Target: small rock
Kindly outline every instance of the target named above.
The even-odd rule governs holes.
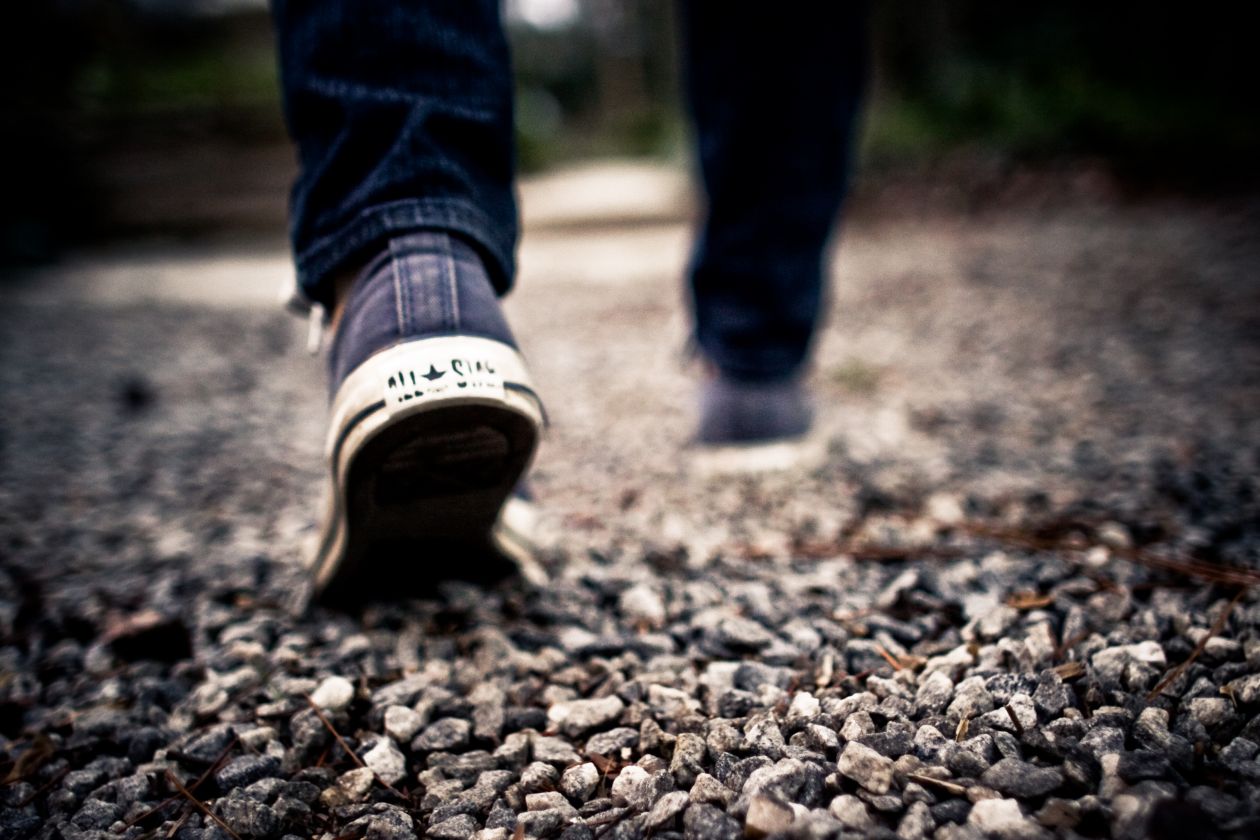
[[[386,708],[384,715],[384,725],[386,734],[398,742],[408,744],[424,724],[424,717],[408,706],[392,705]]]
[[[591,730],[601,728],[617,720],[625,709],[625,703],[618,697],[614,695],[599,698],[575,700],[553,704],[548,710],[548,719],[550,724],[571,737],[577,737]]]
[[[467,745],[470,739],[472,726],[469,721],[459,718],[448,717],[437,720],[424,729],[411,744],[411,750],[420,752],[447,751]]]
[[[462,814],[450,818],[429,827],[425,836],[434,840],[462,840],[474,836],[479,827],[477,820],[469,814]],[[506,830],[500,829],[503,833],[506,838]]]
[[[1045,837],[1049,834],[1030,820],[1024,817],[1017,802],[1011,799],[995,799],[991,798],[978,801],[973,806],[967,820],[967,824],[993,837],[1014,840]]]
[[[941,671],[933,671],[922,679],[916,693],[916,702],[924,712],[931,714],[939,714],[948,704],[953,695],[954,685],[947,675]]]
[[[549,736],[535,736],[532,741],[533,756],[535,760],[549,763],[564,767],[580,762],[580,757],[569,742],[561,738]]]
[[[355,692],[353,684],[346,678],[339,676],[330,676],[321,682],[317,688],[311,693],[310,698],[314,705],[325,711],[338,712],[348,707],[353,700]]]
[[[917,840],[928,837],[935,829],[935,821],[932,816],[929,807],[925,802],[917,801],[910,805],[897,827],[896,834],[898,840]]]
[[[1260,673],[1256,673],[1231,681],[1224,688],[1231,693],[1235,700],[1246,705],[1256,704],[1260,699]]]
[[[649,774],[639,766],[631,765],[622,769],[612,783],[610,792],[614,801],[619,804],[626,805],[634,795],[636,787],[648,779]]]
[[[281,761],[277,758],[266,755],[246,755],[234,759],[229,762],[215,774],[215,780],[221,790],[227,791],[236,788],[247,786],[261,779],[276,776],[281,770]]]
[[[364,762],[386,785],[392,785],[404,778],[407,772],[405,758],[392,739],[383,736],[375,744],[363,757]]]
[[[1167,662],[1166,657],[1159,643],[1152,641],[1144,641],[1136,644],[1106,648],[1093,654],[1090,661],[1100,680],[1111,683],[1120,683],[1128,685],[1130,681],[1126,677],[1126,670],[1132,665],[1149,666],[1152,671],[1165,669]]]
[[[560,778],[559,789],[570,801],[577,803],[584,803],[593,795],[598,786],[600,779],[600,773],[593,763],[587,762],[566,769]]]
[[[789,719],[801,717],[812,718],[817,716],[821,710],[819,701],[809,692],[799,692],[793,698],[785,715]]]
[[[750,798],[747,815],[745,819],[746,835],[753,838],[758,838],[790,832],[795,816],[791,807],[766,796],[756,795]]]
[[[644,826],[651,831],[655,831],[672,823],[679,814],[687,807],[689,799],[687,792],[675,791],[666,794],[656,801],[648,813]]]
[[[858,832],[866,832],[875,827],[875,821],[870,812],[867,805],[859,798],[850,794],[843,794],[832,799],[828,812],[846,828]]]
[[[1035,798],[1043,796],[1059,787],[1063,782],[1062,772],[1056,769],[1039,767],[1015,758],[1005,758],[994,764],[980,776],[980,782],[1010,797],[1023,798]]]
[[[639,743],[639,734],[637,730],[627,727],[618,727],[593,735],[587,739],[585,746],[585,752],[589,755],[612,757],[620,756],[623,749],[634,749]]]
[[[523,769],[520,776],[520,788],[525,794],[549,789],[555,785],[559,778],[559,773],[555,767],[550,764],[540,761],[535,761]]]
[[[559,791],[534,792],[525,796],[526,810],[533,811],[547,810],[555,808],[568,809],[573,807]]]
[[[685,837],[689,840],[737,840],[745,834],[739,823],[723,811],[712,805],[701,803],[691,803],[684,814],[683,821]]]
[[[622,613],[631,620],[645,623],[654,628],[658,628],[664,625],[666,618],[665,604],[658,591],[648,584],[640,583],[631,587],[620,595],[619,604]]]
[[[838,771],[844,776],[853,780],[870,792],[877,794],[887,794],[893,779],[893,764],[892,760],[857,742],[848,742],[838,759]]]
[[[681,733],[677,736],[670,764],[670,770],[676,782],[680,787],[689,788],[702,771],[707,751],[706,743],[703,737],[695,733]]]
[[[730,802],[734,796],[733,792],[715,777],[703,772],[697,775],[690,789],[690,801],[715,805],[725,808]]]

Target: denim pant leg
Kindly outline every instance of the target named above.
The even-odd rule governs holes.
[[[694,253],[690,273],[696,340],[702,353],[727,375],[747,381],[779,380],[795,375],[805,362],[818,321],[824,289],[823,264],[827,243],[845,192],[854,119],[865,78],[865,4],[843,0],[782,0],[772,5],[711,0],[687,0],[682,4],[686,91],[696,131],[699,164],[708,198],[708,211]]]
[[[499,294],[505,293],[512,283],[518,222],[513,190],[512,81],[508,48],[500,20],[499,0],[273,0],[272,9],[278,36],[286,120],[298,148],[301,170],[291,198],[291,234],[300,287],[309,300],[329,304],[332,277],[382,252],[391,238],[416,230],[443,230],[464,237],[480,251]]]

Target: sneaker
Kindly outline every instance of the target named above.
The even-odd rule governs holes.
[[[784,469],[800,465],[811,452],[808,436],[813,424],[813,411],[808,395],[799,378],[766,382],[737,380],[719,373],[710,377],[703,385],[700,398],[700,418],[695,440],[696,448],[692,462],[702,471],[712,473],[751,472]]]
[[[311,561],[315,595],[325,601],[350,602],[415,593],[447,577],[476,578],[502,559],[492,547],[495,522],[536,452],[544,412],[479,256],[466,242],[442,233],[427,232],[402,237],[362,272],[349,291],[330,352],[331,420],[326,450],[330,466],[328,504],[318,546]]]

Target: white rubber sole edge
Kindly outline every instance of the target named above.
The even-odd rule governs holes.
[[[530,419],[539,430],[543,424],[542,408],[521,355],[514,348],[495,340],[466,336],[444,336],[405,342],[373,355],[348,376],[334,397],[325,451],[329,466],[324,518],[319,538],[308,560],[316,592],[324,589],[344,554],[347,533],[345,485],[350,463],[367,442],[396,420],[429,411],[457,406],[484,405],[514,410]]]

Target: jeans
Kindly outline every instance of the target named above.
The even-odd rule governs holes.
[[[513,282],[518,224],[513,188],[514,164],[511,66],[497,0],[272,0],[279,42],[286,119],[299,151],[300,174],[291,199],[291,233],[300,288],[310,300],[329,305],[334,276],[370,261],[400,235],[421,230],[442,230],[468,241],[481,254],[497,293],[506,294]],[[824,253],[845,191],[854,119],[864,80],[865,17],[862,2],[785,0],[775,4],[682,0],[684,75],[708,205],[689,270],[695,338],[702,354],[727,376],[754,382],[794,377],[806,360],[822,304]]]

